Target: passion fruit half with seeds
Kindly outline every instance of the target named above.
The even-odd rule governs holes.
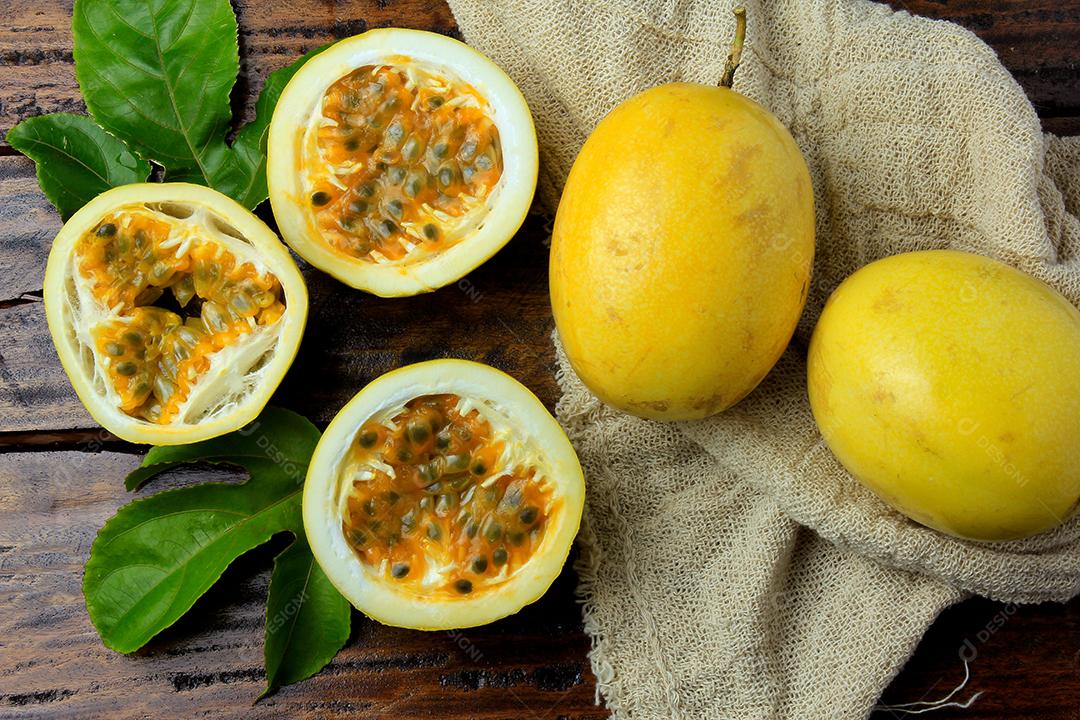
[[[289,253],[267,226],[236,202],[209,188],[183,183],[145,183],[119,187],[99,195],[68,220],[54,240],[46,269],[44,301],[50,332],[64,368],[80,399],[95,420],[115,435],[132,442],[171,445],[194,442],[236,430],[255,418],[269,399],[295,357],[306,321],[308,301],[305,284]]]
[[[361,391],[333,420],[317,446],[309,468],[303,500],[305,530],[316,559],[336,587],[358,609],[384,624],[429,630],[476,626],[514,613],[540,597],[560,573],[580,524],[584,495],[583,473],[573,448],[557,422],[531,392],[508,375],[482,364],[459,360],[438,360],[408,366],[380,377]]]
[[[347,284],[381,296],[405,296],[430,291],[457,280],[489,258],[511,238],[525,218],[534,195],[538,167],[537,142],[530,112],[519,89],[492,61],[460,42],[431,32],[381,28],[339,42],[312,58],[296,73],[279,98],[270,126],[268,145],[268,181],[270,198],[280,231],[288,244],[309,262]]]

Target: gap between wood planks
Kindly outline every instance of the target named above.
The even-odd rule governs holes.
[[[126,442],[102,429],[41,430],[0,432],[0,454],[19,452],[40,451],[73,451],[95,453],[106,451],[140,455],[145,453],[148,447]]]

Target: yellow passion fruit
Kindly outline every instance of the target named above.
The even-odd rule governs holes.
[[[129,185],[103,193],[71,218],[55,239],[46,272],[45,303],[50,330],[62,362],[81,400],[96,420],[119,437],[135,442],[174,444],[191,442],[234,430],[254,418],[267,401],[295,356],[306,317],[307,301],[305,286],[288,253],[264,224],[232,200],[206,187],[174,183]]]
[[[426,629],[479,625],[514,612],[543,593],[559,573],[578,527],[583,503],[583,478],[575,453],[556,422],[533,395],[510,377],[478,363],[448,360],[413,365],[386,375],[365,388],[334,420],[315,451],[304,494],[304,523],[315,555],[333,582],[359,609],[384,623]]]
[[[529,111],[518,89],[493,63],[461,43],[438,35],[416,31],[394,29],[373,31],[341,42],[310,60],[292,79],[279,100],[270,129],[268,171],[271,202],[285,240],[311,263],[351,285],[381,295],[412,295],[452,282],[487,259],[513,235],[528,210],[536,183],[536,142]]]

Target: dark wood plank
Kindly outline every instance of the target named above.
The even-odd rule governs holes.
[[[992,4],[981,0],[892,0],[892,6],[917,14],[956,21],[977,33],[997,51],[1004,64],[1012,71],[1052,130],[1061,134],[1080,134],[1080,81],[1075,70],[1075,49],[1080,43],[1080,11],[1075,4],[1049,0],[996,0]],[[427,29],[451,34],[457,32],[447,6],[440,0],[357,0],[343,4],[318,0],[293,0],[287,3],[266,3],[259,0],[234,1],[240,21],[242,68],[236,95],[238,116],[249,118],[255,93],[268,72],[287,64],[309,48],[371,28],[390,25]],[[23,117],[46,112],[83,110],[72,66],[70,23],[71,0],[7,0],[0,9],[0,65],[10,68],[0,86],[0,136]],[[12,152],[5,143],[0,142],[0,152]]]
[[[53,238],[61,225],[59,216],[44,197],[37,185],[32,161],[22,156],[0,157],[0,232],[3,238],[2,251],[3,262],[0,262],[0,309],[33,300],[33,295],[40,297],[47,255]]]
[[[926,634],[912,659],[883,696],[881,703],[891,705],[940,699],[961,683],[964,677],[963,658],[969,661],[971,678],[966,688],[957,693],[953,700],[965,701],[976,692],[984,693],[968,710],[950,709],[932,713],[926,717],[974,720],[1036,719],[1041,720],[1077,720],[1080,716],[1077,702],[1080,698],[1080,597],[1067,604],[1048,603],[1036,606],[1008,605],[977,598],[947,609]],[[873,720],[897,720],[902,714],[882,711],[873,715]]]
[[[262,605],[271,551],[261,550],[244,557],[192,613],[135,657],[121,657],[104,649],[88,624],[80,593],[81,570],[95,529],[126,499],[119,479],[138,459],[117,450],[132,449],[96,429],[74,398],[51,349],[38,296],[48,242],[60,223],[35,188],[28,161],[0,156],[0,225],[5,237],[0,265],[0,427],[0,444],[8,450],[0,466],[0,676],[0,717],[84,717],[100,715],[391,717],[605,717],[592,703],[594,682],[584,656],[588,646],[573,599],[574,574],[568,570],[543,600],[511,619],[459,635],[418,633],[386,628],[357,617],[352,642],[324,673],[250,710],[249,701],[260,689]],[[307,269],[313,307],[304,347],[275,400],[324,423],[365,381],[403,363],[446,354],[485,360],[518,376],[551,407],[558,395],[553,379],[542,220],[532,219],[509,247],[462,283],[421,298],[389,301],[359,294]],[[883,700],[893,704],[939,697],[961,680],[960,648],[976,645],[970,689],[987,691],[972,709],[936,712],[938,718],[1077,718],[1076,698],[1080,696],[1080,602],[1016,609],[975,599],[948,611],[939,619]],[[1047,129],[1063,134],[1080,134],[1080,42],[1080,3],[959,0],[911,0],[893,5],[966,25],[993,46],[1035,103]],[[282,4],[238,1],[243,62],[235,110],[245,118],[263,77],[309,48],[371,27],[390,24],[456,32],[442,1],[388,0],[342,3],[303,0]],[[70,1],[8,0],[0,10],[0,132],[32,113],[81,109],[70,58]]]
[[[554,718],[598,719],[607,713],[592,704],[594,681],[586,659],[588,640],[581,631],[572,571],[567,570],[542,600],[503,622],[458,633],[423,633],[383,627],[356,614],[351,642],[322,674],[249,708],[263,681],[261,646],[270,558],[285,544],[285,537],[241,558],[183,620],[133,656],[122,656],[103,648],[87,618],[80,591],[81,571],[97,528],[131,496],[124,492],[119,479],[138,463],[138,455],[102,450],[108,439],[89,436],[78,450],[6,454],[0,467],[0,606],[0,718],[61,718],[161,716],[253,717]],[[1080,694],[1080,603],[1018,608],[974,599],[946,612],[922,643],[915,657],[883,699],[893,704],[942,696],[962,679],[961,650],[973,661],[969,690],[986,692],[969,711],[943,711],[935,717],[977,720],[1012,718],[1075,719],[1075,700]],[[228,473],[195,469],[166,479],[141,494],[209,479],[224,479]]]
[[[345,287],[322,274],[305,268],[311,300],[306,338],[296,361],[273,401],[304,413],[320,424],[328,421],[357,390],[380,374],[404,364],[440,357],[457,357],[480,361],[508,372],[536,393],[552,410],[559,394],[554,378],[553,324],[547,293],[547,247],[543,244],[544,220],[533,215],[514,239],[493,259],[463,279],[429,295],[400,299],[381,299]]]
[[[1077,64],[1080,58],[1080,4],[1058,0],[900,0],[888,0],[888,4],[916,15],[957,22],[976,34],[996,51],[1003,65],[1010,70],[1044,120],[1044,129],[1062,135],[1080,134],[1080,75]]]
[[[299,356],[273,402],[292,408],[325,425],[348,399],[373,378],[403,364],[439,357],[459,357],[485,362],[513,374],[553,409],[559,393],[553,376],[554,358],[550,334],[553,327],[547,296],[547,258],[545,222],[540,216],[530,216],[517,236],[492,260],[462,280],[429,295],[400,299],[382,299],[351,289],[300,261],[310,293],[309,323]],[[4,263],[0,263],[0,354],[0,432],[82,430],[96,427],[83,408],[63,373],[49,336],[40,294],[48,248],[60,222],[36,187],[31,163],[23,157],[0,157],[0,191],[8,201],[0,204],[0,230],[5,231]],[[270,224],[273,218],[263,209],[259,211]]]
[[[6,341],[0,346],[0,428],[11,431],[25,431],[49,429],[93,429],[96,424],[80,403],[64,373],[48,333],[43,304],[39,299],[0,310],[0,337]]]
[[[420,633],[385,627],[355,614],[351,641],[326,670],[312,680],[285,689],[252,709],[250,704],[262,689],[262,638],[270,558],[285,545],[286,537],[241,558],[191,613],[138,653],[126,657],[103,648],[87,618],[80,589],[82,567],[97,529],[128,497],[119,481],[139,460],[135,455],[96,451],[92,444],[80,451],[5,454],[0,471],[0,615],[0,718],[174,717],[382,717],[411,718],[465,716],[472,718],[562,717],[592,720],[607,714],[593,704],[593,679],[585,656],[588,646],[573,597],[573,573],[565,573],[542,600],[513,617],[483,628],[451,633]],[[158,487],[173,486],[226,474],[206,470],[183,473]]]

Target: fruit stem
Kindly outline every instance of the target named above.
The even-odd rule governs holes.
[[[735,71],[740,64],[742,51],[745,38],[746,22],[746,8],[740,5],[732,9],[736,19],[736,29],[729,56],[726,62],[720,83],[721,87],[731,88]]]

